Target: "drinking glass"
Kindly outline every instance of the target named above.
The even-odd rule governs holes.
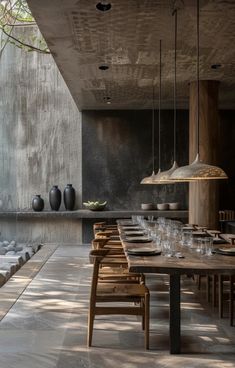
[[[132,216],[132,222],[133,224],[137,224],[138,223],[137,218],[139,216],[133,215]]]
[[[162,255],[167,257],[171,257],[171,253],[170,244],[169,240],[163,240],[162,239],[161,244]]]
[[[205,237],[203,240],[204,245],[205,253],[207,256],[211,256],[213,251],[213,238],[211,237]]]
[[[184,233],[183,231],[182,238],[182,245],[184,246],[188,246],[186,247],[192,248],[193,242],[193,236],[191,231],[185,231]]]

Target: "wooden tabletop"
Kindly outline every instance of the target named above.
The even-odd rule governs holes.
[[[127,258],[130,272],[153,273],[178,274],[227,274],[235,275],[235,256],[216,254],[209,256],[199,254],[194,250],[189,250],[185,247],[180,246],[178,249],[185,258],[167,257],[161,255],[147,256],[134,256],[128,254],[128,249],[146,246],[149,246],[153,243],[129,243],[121,239]],[[219,248],[230,245],[220,243]]]

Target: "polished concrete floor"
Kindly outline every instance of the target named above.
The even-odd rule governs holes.
[[[89,248],[85,246],[59,246],[44,264],[13,305],[0,323],[0,368],[109,368],[121,367],[130,368],[140,367],[175,368],[207,367],[216,368],[226,368],[235,367],[235,327],[230,327],[227,319],[219,320],[204,299],[204,293],[197,294],[192,280],[185,277],[182,283],[182,337],[183,355],[170,355],[168,351],[168,279],[164,276],[155,275],[148,279],[148,284],[151,290],[151,320],[150,351],[144,351],[143,334],[139,320],[135,317],[99,318],[95,323],[93,346],[87,350],[86,343],[87,314],[91,268],[88,259]]]

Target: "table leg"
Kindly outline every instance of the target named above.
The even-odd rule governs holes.
[[[179,354],[180,352],[181,345],[180,336],[180,275],[170,275],[170,353],[173,354]]]

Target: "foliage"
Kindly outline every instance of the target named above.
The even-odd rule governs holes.
[[[0,56],[8,43],[12,44],[17,47],[29,52],[34,51],[47,54],[50,53],[45,41],[42,36],[39,37],[34,34],[31,36],[27,36],[27,40],[21,31],[20,36],[15,32],[16,28],[28,25],[36,25],[35,21],[28,7],[26,0],[0,0],[0,28],[1,32],[0,45]]]

